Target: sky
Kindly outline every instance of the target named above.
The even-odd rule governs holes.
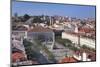
[[[29,2],[20,2],[16,1],[18,2],[14,1],[12,3],[12,15],[14,16],[15,13],[18,13],[19,16],[23,16],[24,14],[28,14],[33,16],[34,15],[47,15],[52,16],[56,15],[61,16],[67,16],[81,18],[95,18],[95,6],[88,6],[84,5],[86,6],[79,5],[65,4],[61,4],[47,3],[43,3]]]

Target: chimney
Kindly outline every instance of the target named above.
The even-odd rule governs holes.
[[[87,57],[86,52],[83,52],[82,55],[82,61],[87,61]]]
[[[50,27],[52,24],[52,20],[50,15]]]
[[[78,33],[78,27],[75,23],[75,31],[73,32]]]

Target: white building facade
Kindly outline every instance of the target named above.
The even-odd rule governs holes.
[[[80,36],[80,46],[85,45],[87,46],[95,49],[95,40],[87,38],[84,38]],[[62,32],[62,39],[68,39],[72,41],[73,43],[78,44],[78,36],[76,35],[64,32]]]

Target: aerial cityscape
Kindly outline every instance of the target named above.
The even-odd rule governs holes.
[[[13,66],[30,65],[36,65],[51,64],[55,64],[72,63],[85,62],[96,61],[96,22],[95,13],[96,11],[95,6],[84,5],[60,4],[47,3],[31,2],[24,2],[12,1],[12,5],[11,24],[12,25],[11,30],[12,30],[11,35],[11,47],[12,51],[11,57],[12,61],[11,61]]]

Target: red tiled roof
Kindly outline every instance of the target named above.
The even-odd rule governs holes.
[[[23,53],[16,52],[12,54],[12,61],[15,62],[19,59],[24,59],[25,57]]]
[[[34,27],[34,28],[29,30],[29,32],[54,32],[52,30],[48,28],[44,28],[40,26],[36,26],[38,27]]]
[[[71,57],[66,57],[62,59],[60,63],[66,63],[73,62],[77,62],[77,60],[75,58]]]
[[[94,31],[94,29],[88,28],[82,28],[78,31],[80,32],[91,33],[89,32]]]

